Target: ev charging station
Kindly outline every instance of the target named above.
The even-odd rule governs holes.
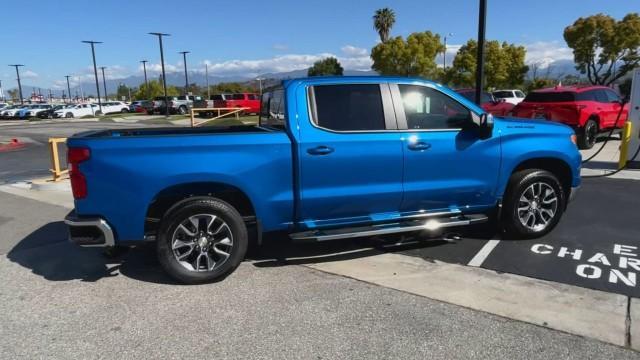
[[[628,121],[631,122],[631,134],[627,148],[626,160],[627,160],[627,168],[640,169],[640,155],[635,159],[632,157],[636,154],[637,150],[640,146],[640,68],[636,68],[633,73],[631,90],[630,93],[630,101]]]

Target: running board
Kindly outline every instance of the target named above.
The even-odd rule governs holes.
[[[488,217],[482,214],[462,215],[450,217],[435,218],[427,220],[419,220],[358,227],[332,229],[328,230],[314,230],[290,234],[290,239],[295,240],[324,241],[331,240],[391,234],[418,231],[423,231],[436,232],[441,229],[450,227],[465,226],[486,222]]]

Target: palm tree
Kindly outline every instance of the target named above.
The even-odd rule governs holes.
[[[382,42],[386,42],[389,38],[389,34],[391,29],[395,22],[395,14],[393,10],[389,8],[384,8],[376,10],[376,11],[373,17],[374,23],[374,27],[379,34],[380,38]]]

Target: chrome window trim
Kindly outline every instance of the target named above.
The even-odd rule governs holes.
[[[479,123],[480,115],[460,102],[456,99],[441,91],[431,84],[414,84],[392,83],[390,84],[392,98],[396,112],[396,116],[398,123],[398,131],[407,132],[460,132],[463,128],[437,129],[409,129],[407,124],[405,110],[402,101],[402,97],[399,89],[399,85],[418,86],[427,87],[451,99],[456,102],[462,107],[468,110],[474,123]]]
[[[355,82],[351,83],[331,83],[316,85],[308,85],[306,90],[307,94],[307,103],[309,122],[314,128],[327,132],[337,134],[356,134],[379,133],[390,133],[397,132],[398,126],[393,107],[393,101],[392,101],[388,83]],[[377,85],[380,87],[380,92],[383,109],[383,113],[385,125],[385,130],[334,130],[317,125],[317,107],[314,89],[315,86],[358,85]]]

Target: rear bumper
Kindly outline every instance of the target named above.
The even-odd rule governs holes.
[[[113,231],[106,221],[103,219],[98,217],[86,218],[78,218],[73,211],[63,220],[69,229],[69,241],[77,245],[90,247],[95,246],[103,247],[106,246],[115,246],[115,239]]]

